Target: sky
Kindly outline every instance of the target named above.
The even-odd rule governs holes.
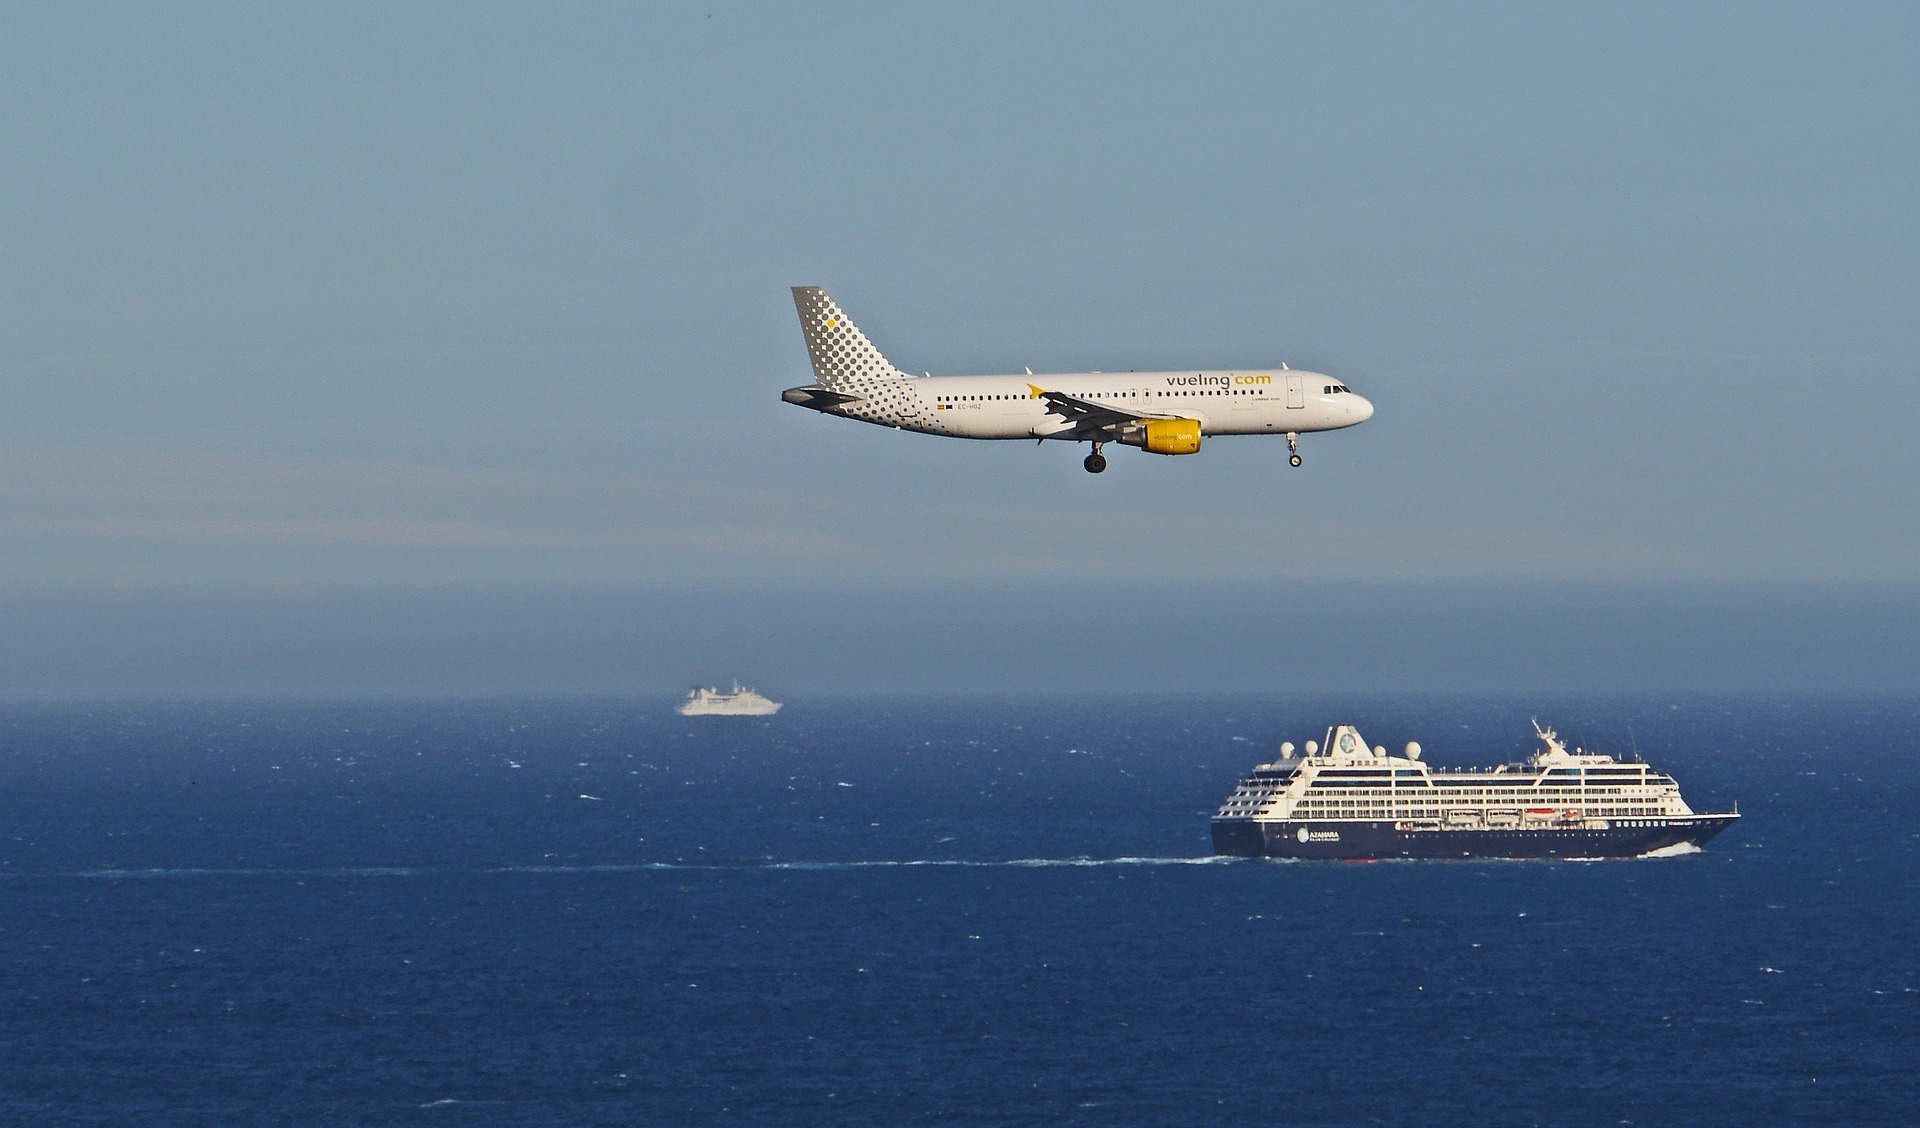
[[[71,656],[65,687],[161,686],[167,659],[89,683],[131,629],[163,656],[236,616],[256,625],[282,685],[336,684],[375,644],[314,672],[313,600],[368,640],[379,623],[415,622],[409,647],[450,686],[469,668],[437,627],[455,606],[497,647],[544,607],[553,639],[609,616],[643,634],[684,602],[714,609],[657,649],[579,674],[583,686],[740,675],[806,685],[897,684],[1086,684],[1067,656],[1034,670],[1002,635],[941,649],[911,609],[931,598],[1049,630],[1046,608],[1070,603],[1089,647],[1125,645],[1128,614],[1265,623],[1194,643],[1267,672],[1295,591],[1345,592],[1391,637],[1399,607],[1464,607],[1505,586],[1604,626],[1658,606],[1721,608],[1711,633],[1734,653],[1783,600],[1855,624],[1797,667],[1802,675],[1911,618],[1920,576],[1920,316],[1920,11],[1909,5],[918,5],[84,4],[7,5],[0,24],[0,626],[25,672],[45,644]],[[1069,444],[975,443],[896,433],[783,405],[779,390],[811,380],[788,286],[823,285],[900,368],[939,373],[1291,366],[1333,373],[1377,406],[1364,427],[1305,438],[1297,471],[1277,440],[1219,438],[1189,459],[1122,450],[1096,479]],[[869,623],[874,655],[922,639],[912,659],[817,674],[796,607],[830,601]],[[1172,650],[1127,676],[1148,683],[1184,669]],[[478,685],[562,683],[553,665]],[[1881,683],[1920,687],[1911,647]],[[1436,668],[1484,616],[1431,643]],[[709,634],[762,634],[762,650],[730,651]],[[207,658],[195,686],[240,685]],[[1624,633],[1612,653],[1660,643]]]

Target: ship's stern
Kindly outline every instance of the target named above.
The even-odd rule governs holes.
[[[1214,853],[1218,856],[1257,858],[1265,856],[1264,836],[1259,826],[1254,820],[1245,818],[1215,818],[1211,825]]]

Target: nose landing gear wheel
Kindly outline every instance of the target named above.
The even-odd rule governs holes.
[[[1302,465],[1303,459],[1299,454],[1292,454],[1289,459],[1290,466],[1297,467]]]
[[[1107,466],[1107,461],[1103,454],[1096,452],[1088,455],[1083,461],[1083,465],[1086,471],[1093,474],[1103,473]]]
[[[1290,454],[1289,462],[1292,467],[1301,467],[1302,459],[1298,452],[1298,432],[1287,432],[1286,437]]]

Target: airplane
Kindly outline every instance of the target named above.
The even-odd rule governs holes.
[[[1087,473],[1100,474],[1108,468],[1102,447],[1112,442],[1163,455],[1196,454],[1204,435],[1272,434],[1286,436],[1292,466],[1300,467],[1299,434],[1356,426],[1372,416],[1373,404],[1330,376],[1281,366],[1272,369],[1150,372],[952,376],[915,378],[891,365],[822,288],[804,286],[791,288],[815,375],[814,384],[784,390],[782,400],[826,414],[921,433],[980,439],[1091,442],[1092,451],[1082,462]]]

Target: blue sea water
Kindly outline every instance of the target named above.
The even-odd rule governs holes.
[[[632,1124],[1908,1124],[1920,1122],[1920,738],[1920,700],[1803,698],[1320,698],[799,699],[773,719],[681,719],[660,702],[601,700],[8,704],[0,715],[0,1123],[15,1124],[627,1125]],[[1744,820],[1697,855],[1613,862],[1285,863],[1210,859],[1207,816],[1247,767],[1342,720],[1389,746],[1418,738],[1436,763],[1494,763],[1529,752],[1531,713],[1594,749],[1639,753],[1677,776],[1696,809],[1740,808]]]

